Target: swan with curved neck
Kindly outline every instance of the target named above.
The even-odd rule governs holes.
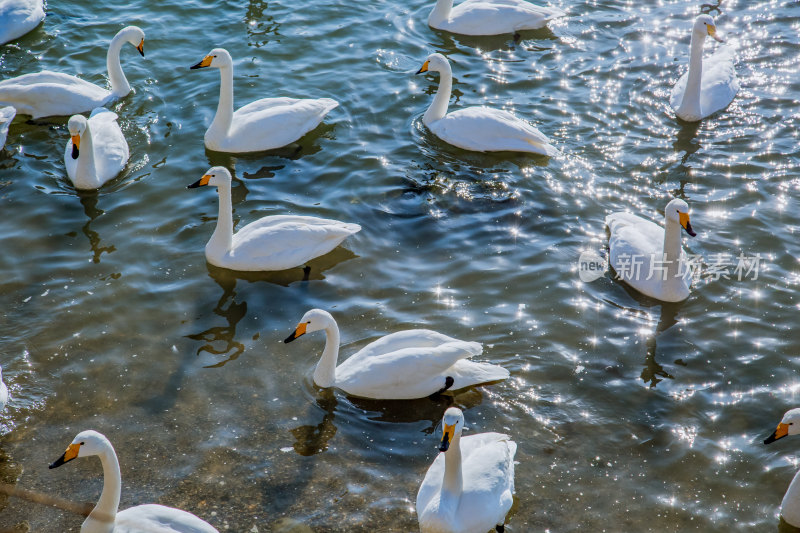
[[[717,34],[715,22],[709,15],[699,15],[694,22],[691,39],[689,66],[688,71],[678,80],[673,89],[670,103],[678,117],[686,121],[693,122],[698,121],[728,106],[739,89],[739,85],[734,66],[731,48],[724,47],[705,61],[703,59],[703,46],[707,35],[719,42],[724,42]]]
[[[101,461],[104,479],[103,488],[98,502],[81,526],[81,533],[108,533],[134,531],[143,531],[165,533],[175,532],[188,533],[218,533],[217,529],[196,516],[185,511],[155,504],[140,505],[118,512],[121,490],[121,476],[119,463],[114,448],[105,436],[93,430],[89,430],[79,433],[61,456],[48,467],[52,470],[78,457],[97,456]]]
[[[789,486],[781,502],[780,515],[787,523],[796,528],[800,528],[800,471],[794,477]],[[764,440],[764,444],[770,444],[787,436],[800,434],[800,408],[795,408],[786,412],[783,417],[777,428],[768,438]]]
[[[433,28],[463,35],[495,35],[542,28],[551,20],[566,15],[563,11],[557,8],[538,6],[524,0],[466,0],[453,8],[453,0],[438,0],[428,18],[428,24]]]
[[[607,216],[605,222],[610,231],[609,246],[611,264],[616,271],[618,277],[640,292],[662,301],[677,302],[686,299],[690,293],[691,272],[681,245],[681,227],[692,237],[696,236],[690,222],[688,203],[681,199],[672,199],[665,208],[665,227],[663,228],[650,221],[627,212],[618,212]]]
[[[284,341],[288,344],[306,333],[323,330],[326,336],[325,347],[314,371],[313,378],[315,384],[321,387],[338,387],[353,396],[377,399],[412,399],[425,397],[448,390],[455,390],[478,384],[505,379],[509,376],[509,371],[492,364],[469,361],[468,358],[482,353],[482,346],[478,343],[458,340],[430,330],[418,329],[402,331],[385,336],[367,345],[337,367],[340,338],[339,328],[334,318],[325,310],[313,309],[304,314],[294,332]]]
[[[198,63],[189,68],[194,69],[212,67],[220,70],[220,94],[216,114],[204,137],[205,145],[208,149],[223,152],[241,153],[270,150],[290,144],[317,127],[327,114],[339,104],[330,98],[313,99],[267,98],[257,100],[234,111],[233,76],[233,61],[227,50],[218,48],[211,51]]]
[[[464,417],[460,409],[451,406],[444,414],[442,421],[443,432],[439,447],[440,454],[429,468],[419,488],[416,503],[416,507],[421,533],[484,533],[493,528],[498,532],[504,531],[505,517],[513,504],[514,484],[514,459],[516,444],[507,435],[496,433],[484,433],[463,437]]]
[[[209,169],[199,180],[187,187],[217,186],[219,194],[219,212],[216,227],[205,248],[206,259],[213,265],[238,271],[270,271],[283,270],[303,265],[312,259],[328,253],[338,246],[345,238],[360,231],[360,225],[308,216],[282,215],[267,216],[250,223],[234,234],[233,229],[231,190],[232,176],[225,167],[216,166]]]
[[[2,150],[5,145],[9,128],[16,114],[16,110],[11,106],[6,106],[4,107],[0,107],[0,150]]]
[[[42,0],[13,0],[11,1],[0,1],[0,45],[1,45],[21,37],[37,27],[45,17],[43,2]]]
[[[0,82],[0,106],[7,105],[14,106],[18,114],[30,115],[34,118],[49,116],[63,116],[86,112],[104,105],[129,93],[131,89],[120,65],[120,52],[124,43],[131,43],[143,57],[144,32],[136,26],[129,26],[119,31],[112,40],[108,49],[106,62],[111,90],[105,89],[74,76],[50,71],[28,74]]]
[[[68,129],[70,133],[70,139],[67,143],[64,158],[68,176],[77,189],[96,189],[119,174],[124,169],[129,157],[129,148],[121,129],[118,124],[116,114],[104,108],[96,108],[88,120],[81,115],[73,115],[68,122]]]
[[[518,151],[550,156],[558,155],[558,151],[539,130],[507,111],[484,107],[470,107],[447,113],[452,87],[452,72],[449,61],[442,54],[434,53],[429,56],[417,73],[436,72],[440,74],[439,88],[432,102],[422,118],[423,123],[436,135],[443,140],[462,149],[477,151]]]

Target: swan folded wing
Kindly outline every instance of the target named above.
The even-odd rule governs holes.
[[[4,147],[8,132],[10,124],[13,120],[16,114],[16,109],[12,106],[8,106],[4,107],[0,107],[0,150]]]
[[[29,74],[0,82],[0,105],[9,105],[14,106],[19,114],[30,115],[34,118],[49,116],[63,116],[88,111],[107,102],[111,96],[110,92],[84,80],[70,75],[48,71]]]
[[[703,62],[703,69],[701,85],[700,104],[704,115],[710,115],[727,107],[732,101],[739,89],[739,84],[734,65],[733,51],[728,47],[723,47]]]
[[[663,251],[664,229],[652,222],[626,213],[619,213],[608,217],[606,221],[611,231],[609,246],[612,266],[619,272],[632,272],[632,266],[637,263],[642,265],[640,271],[647,275],[651,259],[655,254],[659,254]]]
[[[185,511],[155,504],[148,504],[127,509],[118,513],[114,525],[114,533],[140,533],[144,532],[153,533],[219,533],[218,530],[205,521],[192,514]]]
[[[513,460],[517,446],[508,435],[496,433],[483,433],[461,437],[464,489],[459,504],[459,514],[463,512],[466,519],[467,513],[473,513],[476,521],[483,516],[487,525],[486,530],[493,528],[495,524],[501,523],[513,504],[514,482],[514,465]]]
[[[430,129],[437,135],[451,144],[465,149],[477,151],[522,151],[553,155],[559,154],[557,150],[549,144],[548,138],[531,125],[506,111],[483,107],[470,107],[447,114],[445,117],[430,124]]]
[[[554,11],[547,8],[542,8],[526,2],[498,1],[488,1],[475,0],[465,2],[453,7],[448,20],[441,22],[441,28],[455,32],[473,35],[494,35],[527,29],[537,29],[543,27],[550,19],[565,14],[559,10]]]
[[[94,142],[95,161],[98,173],[103,180],[107,180],[116,176],[126,166],[129,156],[129,148],[122,132],[117,122],[117,114],[104,108],[95,108],[90,117],[90,126]]]
[[[418,348],[429,347],[433,347],[452,342],[463,342],[456,339],[432,330],[422,329],[415,329],[396,332],[382,337],[376,340],[364,347],[350,358],[370,357],[376,355],[387,353],[407,348],[418,347]],[[480,343],[469,343],[475,352],[471,355],[478,355],[483,352]]]
[[[675,84],[672,89],[670,100],[670,105],[674,111],[678,110],[683,100],[683,95],[684,95],[688,78],[688,72],[685,72],[679,79]]]

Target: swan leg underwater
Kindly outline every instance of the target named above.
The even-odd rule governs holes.
[[[308,333],[323,330],[326,335],[325,347],[314,372],[313,381],[319,387],[337,387],[351,396],[376,399],[414,399],[427,397],[435,394],[508,378],[509,371],[497,365],[469,361],[470,357],[481,354],[483,350],[481,343],[459,340],[431,330],[419,329],[401,331],[387,335],[369,344],[337,366],[339,349],[340,335],[337,323],[330,313],[319,309],[313,309],[304,314],[293,333],[283,341],[287,344]]]

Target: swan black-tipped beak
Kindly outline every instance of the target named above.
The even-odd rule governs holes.
[[[444,424],[443,436],[439,446],[439,451],[446,452],[449,448],[450,444],[454,438],[455,432],[455,424],[450,425]]]
[[[208,67],[210,66],[213,58],[210,56],[206,56],[199,62],[194,65],[191,66],[190,69],[198,69]]]
[[[191,189],[192,188],[197,188],[203,186],[207,186],[211,177],[208,175],[203,175],[200,179],[193,183],[187,186],[187,188]]]
[[[441,441],[438,449],[442,452],[446,452],[449,448],[450,443],[448,437],[447,433],[445,433]]]
[[[304,322],[300,322],[292,334],[284,340],[284,343],[289,343],[296,339],[305,334],[308,323]]]
[[[788,424],[780,423],[777,428],[768,438],[764,440],[764,444],[769,444],[784,437],[788,435],[788,431],[789,427]]]
[[[141,56],[144,57],[143,44],[144,46],[144,41],[142,38],[142,40],[138,46],[136,47]]]
[[[53,469],[58,467],[66,463],[65,457],[66,453],[65,453],[55,461],[49,465],[48,469]]]
[[[420,74],[428,71],[429,61],[425,61],[421,68],[414,74]]]
[[[685,227],[686,232],[692,237],[694,237],[697,235],[695,231],[692,228],[691,224],[688,221]]]
[[[79,155],[80,138],[80,134],[76,134],[71,137],[72,142],[73,144],[71,154],[72,159],[78,159]]]
[[[78,159],[79,155],[79,149],[77,145],[73,144],[71,154],[72,159]]]
[[[690,218],[688,213],[679,212],[679,223],[686,231],[690,236],[695,237],[696,233],[694,232],[690,223]]]
[[[78,454],[81,444],[77,443],[70,445],[62,455],[55,461],[49,465],[49,469],[53,469],[58,467],[74,459]]]

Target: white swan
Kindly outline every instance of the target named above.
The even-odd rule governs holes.
[[[513,504],[514,484],[514,457],[517,447],[507,434],[485,433],[461,437],[465,417],[460,409],[453,407],[447,409],[442,420],[443,434],[439,449],[443,453],[439,454],[427,471],[417,494],[416,507],[421,533],[485,533],[493,528],[500,532],[504,531],[505,516]]]
[[[5,107],[0,107],[0,150],[4,147],[11,122],[12,122],[16,114],[16,110],[11,106],[7,106]]]
[[[412,399],[421,398],[450,389],[455,390],[481,383],[506,379],[510,375],[506,369],[493,364],[472,362],[467,359],[482,352],[481,343],[463,341],[429,330],[420,329],[401,331],[383,337],[367,345],[337,367],[340,334],[335,320],[328,312],[318,309],[313,309],[305,313],[295,330],[284,342],[288,343],[309,332],[324,330],[326,335],[325,347],[313,375],[314,382],[321,387],[338,387],[352,396],[377,399]]]
[[[225,49],[218,48],[213,50],[202,60],[189,68],[194,69],[209,67],[219,68],[221,80],[219,101],[216,114],[204,137],[205,145],[208,149],[223,152],[241,153],[268,150],[285,146],[295,141],[318,126],[327,114],[339,104],[330,98],[311,99],[271,98],[259,99],[234,111],[233,80],[233,62],[231,56]]]
[[[796,528],[800,528],[800,472],[798,472],[793,479],[788,488],[782,500],[780,514],[784,521]],[[764,440],[764,444],[769,444],[788,435],[795,435],[800,434],[800,408],[795,408],[786,412],[776,429],[768,438]]]
[[[98,456],[102,464],[104,479],[103,488],[99,501],[81,526],[81,533],[132,533],[136,532],[161,533],[179,532],[184,533],[218,533],[217,529],[198,517],[185,511],[156,504],[149,504],[137,506],[118,512],[121,489],[121,477],[119,464],[114,448],[105,436],[93,430],[87,430],[78,434],[61,457],[48,466],[51,470],[79,457]]]
[[[64,116],[86,112],[129,94],[131,88],[120,66],[120,51],[125,42],[132,44],[143,57],[144,32],[136,26],[129,26],[119,31],[111,41],[107,54],[107,69],[111,87],[110,91],[74,76],[50,71],[28,74],[0,82],[0,105],[10,105],[16,108],[17,113],[38,118],[48,116]]]
[[[557,8],[538,6],[523,0],[466,0],[453,8],[453,0],[438,0],[428,19],[428,25],[434,28],[464,35],[495,35],[540,28],[544,27],[549,20],[566,15],[563,11]]]
[[[104,108],[95,108],[87,121],[83,115],[73,115],[67,123],[71,138],[66,145],[64,159],[68,176],[77,189],[96,189],[119,174],[124,169],[129,157],[129,148],[121,129],[117,122],[117,114]]]
[[[9,394],[7,385],[3,382],[2,375],[2,368],[0,368],[0,411],[3,411],[8,401]]]
[[[38,26],[44,18],[45,14],[42,0],[0,0],[0,45],[7,43],[24,35]]]
[[[335,220],[306,216],[281,215],[264,217],[248,224],[233,234],[231,191],[231,174],[225,167],[211,167],[202,178],[187,187],[216,186],[219,192],[219,213],[215,230],[205,248],[205,254],[208,262],[216,266],[241,271],[270,271],[283,270],[299,266],[314,258],[332,251],[347,237],[360,231],[361,227],[357,224],[346,223]]]
[[[436,72],[440,73],[440,84],[433,101],[423,117],[423,123],[435,134],[444,141],[463,149],[475,151],[512,151],[527,152],[550,156],[559,154],[558,150],[550,144],[548,138],[531,125],[506,111],[483,107],[470,107],[447,113],[452,84],[452,71],[448,60],[442,54],[434,53],[429,56],[417,73]]]
[[[724,42],[716,33],[716,28],[713,18],[708,15],[700,15],[695,20],[692,32],[689,69],[678,81],[673,88],[670,103],[677,116],[683,120],[691,122],[698,121],[728,106],[739,90],[739,84],[734,66],[733,51],[728,47],[723,47],[704,61],[703,56],[703,45],[707,35],[720,42]]]
[[[617,272],[617,276],[635,289],[650,297],[669,302],[677,302],[686,299],[690,293],[691,272],[681,245],[680,226],[691,236],[696,235],[691,226],[687,203],[680,199],[672,199],[665,208],[665,228],[638,216],[625,212],[612,213],[606,217],[605,222],[610,231],[609,246],[611,264]]]

